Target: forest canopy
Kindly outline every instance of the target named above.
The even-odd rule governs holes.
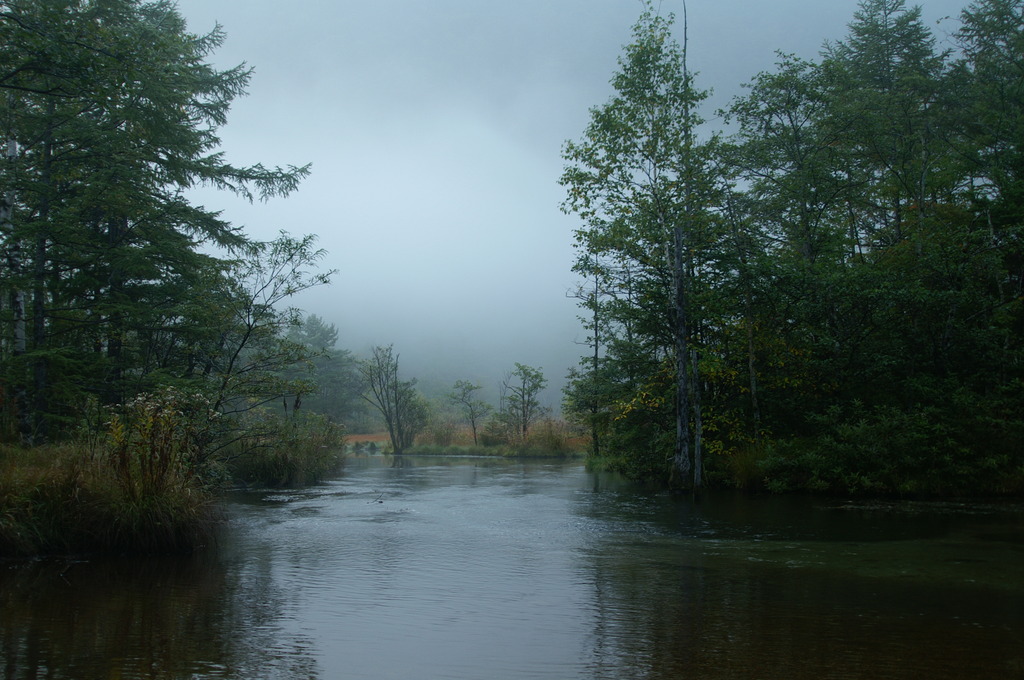
[[[218,134],[233,100],[245,93],[252,72],[244,65],[220,71],[206,61],[225,37],[219,27],[204,36],[190,33],[173,2],[130,0],[11,0],[0,3],[0,131],[4,152],[0,162],[0,421],[4,440],[32,444],[66,437],[82,426],[84,414],[168,387],[199,395],[218,413],[234,415],[303,389],[303,384],[282,374],[282,369],[303,359],[306,348],[284,336],[300,317],[285,301],[298,291],[327,282],[329,274],[314,271],[323,254],[312,237],[281,236],[270,242],[256,242],[211,210],[189,201],[188,189],[205,184],[255,201],[288,195],[308,173],[308,167],[235,166],[223,159]]]
[[[595,460],[628,474],[689,487],[711,484],[878,494],[1012,493],[1024,490],[1022,370],[1024,169],[1024,1],[973,0],[942,42],[904,0],[862,0],[843,39],[825,44],[817,60],[783,54],[721,112],[712,112],[675,20],[648,2],[612,79],[612,99],[594,109],[582,137],[564,146],[564,210],[579,217],[574,263],[590,348],[571,376],[563,411],[590,433]],[[287,235],[261,243],[189,199],[191,188],[207,185],[254,201],[289,195],[309,172],[309,167],[234,166],[221,155],[219,133],[234,99],[245,94],[252,72],[244,65],[220,70],[207,61],[225,35],[190,33],[173,3],[162,0],[4,0],[0,13],[0,438],[30,444],[71,438],[105,421],[104,410],[171,388],[223,417],[205,445],[244,437],[261,446],[262,408],[271,403],[287,416],[301,407],[352,418],[360,364],[332,346],[337,330],[288,306],[295,293],[329,282],[315,238]],[[543,412],[523,397],[515,423],[504,409],[503,437],[523,440]],[[544,381],[517,364],[523,382],[505,382],[511,398]],[[475,439],[477,410],[471,391],[464,394]]]
[[[578,292],[591,346],[567,388],[566,411],[591,431],[596,459],[637,477],[668,479],[681,486],[700,486],[705,471],[713,480],[743,487],[902,494],[1003,493],[1024,491],[1024,401],[1022,397],[1024,160],[1024,4],[1019,0],[977,0],[965,8],[950,43],[941,45],[915,8],[899,0],[862,0],[844,39],[824,45],[818,61],[780,53],[775,67],[757,75],[721,115],[722,129],[716,132],[698,116],[706,96],[674,35],[674,19],[648,5],[619,61],[612,99],[594,109],[582,137],[565,145],[564,210],[579,217],[574,270],[584,279]]]

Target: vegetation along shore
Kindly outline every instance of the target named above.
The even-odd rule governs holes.
[[[512,361],[488,375],[451,375],[419,382],[405,374],[396,347],[381,343],[357,353],[340,347],[336,324],[292,306],[297,295],[333,282],[315,235],[256,239],[188,196],[200,185],[261,202],[291,195],[311,171],[309,165],[232,165],[218,149],[229,106],[249,88],[251,69],[212,65],[225,33],[192,34],[173,3],[132,0],[23,0],[0,6],[0,554],[190,551],[209,543],[218,520],[217,493],[233,484],[262,486],[314,484],[338,469],[346,449],[359,452],[566,457],[585,453],[589,465],[687,492],[715,485],[755,491],[898,497],[1000,496],[1024,494],[1024,6],[1020,0],[973,0],[941,39],[904,0],[861,0],[844,39],[825,44],[816,61],[783,54],[719,112],[707,111],[698,67],[687,60],[687,32],[648,1],[612,76],[610,100],[593,108],[581,136],[562,147],[564,211],[575,219],[575,296],[587,337],[563,394],[551,399],[545,368]]]

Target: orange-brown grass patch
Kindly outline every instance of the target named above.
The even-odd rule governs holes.
[[[347,444],[352,444],[373,442],[379,444],[385,444],[391,442],[387,432],[382,432],[380,433],[368,433],[358,434],[346,433],[345,439]]]

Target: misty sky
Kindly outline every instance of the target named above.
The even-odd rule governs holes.
[[[405,375],[430,385],[467,377],[492,388],[515,362],[542,368],[552,384],[545,401],[557,406],[565,373],[585,350],[575,302],[568,295],[579,283],[572,273],[572,232],[579,221],[560,212],[563,142],[581,137],[592,108],[610,99],[609,80],[643,6],[634,0],[178,0],[191,31],[204,34],[220,22],[228,38],[211,60],[223,68],[245,61],[255,69],[249,96],[237,101],[221,134],[226,159],[234,164],[311,165],[313,174],[292,197],[251,206],[226,194],[202,191],[194,198],[259,239],[271,239],[281,228],[297,235],[314,233],[329,254],[323,266],[339,270],[332,285],[297,297],[296,305],[337,325],[340,345],[362,355],[373,344],[395,343]],[[689,0],[689,64],[698,74],[698,86],[715,90],[703,115],[711,119],[758,72],[772,67],[777,49],[815,59],[824,41],[841,39],[857,5],[856,0]],[[924,18],[943,42],[957,22],[937,20],[958,14],[967,0],[924,0]],[[682,16],[682,2],[665,2],[661,10]]]

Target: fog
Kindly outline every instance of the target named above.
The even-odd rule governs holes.
[[[197,191],[193,198],[258,238],[270,239],[280,231],[318,235],[325,269],[338,269],[331,286],[303,293],[293,303],[339,327],[339,346],[364,355],[371,345],[394,343],[404,374],[432,387],[467,378],[493,388],[516,362],[542,368],[550,382],[545,401],[556,408],[567,369],[577,364],[586,336],[576,316],[573,232],[580,222],[560,212],[563,142],[581,137],[591,108],[607,101],[617,60],[643,7],[637,0],[412,0],[357,2],[348,0],[178,0],[191,31],[204,34],[221,23],[228,39],[209,59],[222,68],[245,62],[255,69],[248,96],[237,101],[221,134],[226,159],[235,164],[312,165],[312,174],[291,197],[251,205],[222,192]],[[704,114],[715,125],[714,110],[727,104],[757,72],[772,68],[779,50],[814,59],[825,41],[842,38],[857,6],[856,0],[691,0],[688,4],[689,66],[698,72],[698,86],[714,90]],[[928,0],[923,14],[929,26],[960,11],[962,0]],[[677,36],[682,39],[682,2],[662,2],[660,11],[677,13]],[[935,33],[942,42],[957,22],[940,21]]]

